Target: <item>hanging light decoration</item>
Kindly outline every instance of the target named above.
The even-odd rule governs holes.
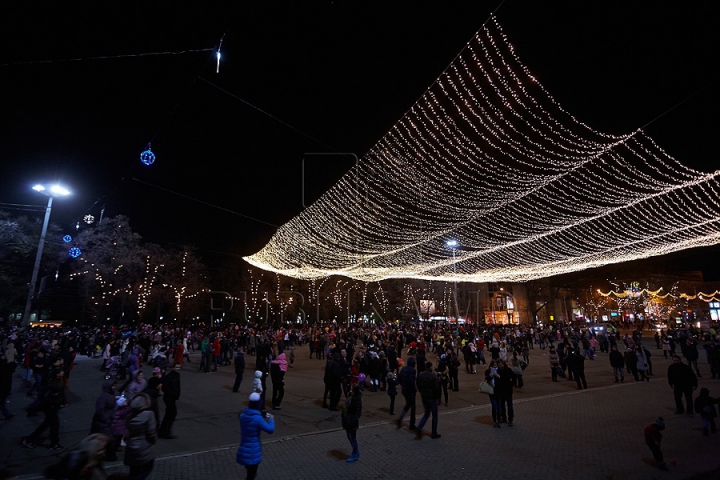
[[[70,235],[66,235],[62,238],[65,243],[70,243],[72,241],[72,237]]]
[[[76,258],[80,256],[82,252],[81,251],[78,247],[73,247],[69,249],[69,256],[73,258]]]
[[[91,224],[94,223],[95,219],[96,218],[92,215],[88,214],[83,217],[83,221],[87,224]]]
[[[413,278],[479,282],[522,281],[720,243],[720,170],[709,174],[687,168],[665,152],[640,129],[624,136],[597,132],[563,109],[521,62],[493,16],[414,105],[359,162],[314,204],[280,228],[261,251],[245,259],[254,266],[304,280],[340,274],[368,282],[388,278]],[[462,249],[449,256],[445,240],[455,238]]]
[[[141,153],[140,155],[140,159],[143,164],[147,166],[148,166],[152,165],[155,161],[156,157],[155,155],[151,150],[151,145],[149,142],[146,147],[146,150]]]

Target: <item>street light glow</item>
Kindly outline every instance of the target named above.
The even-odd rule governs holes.
[[[455,239],[451,240],[448,240],[446,243],[447,246],[450,247],[456,247],[458,244],[457,240],[453,240]]]
[[[41,184],[36,184],[32,189],[47,196],[48,200],[36,255],[30,283],[29,284],[29,291],[25,306],[24,312],[21,320],[24,327],[30,326],[30,315],[32,307],[32,303],[35,291],[43,249],[51,212],[53,200],[56,197],[66,196],[70,194],[68,190],[58,185],[54,185],[50,186],[50,192],[46,191],[46,187]]]
[[[58,197],[59,196],[66,196],[70,194],[70,191],[58,185],[53,185],[49,187],[49,193],[45,186],[41,184],[36,185],[31,188],[38,192],[45,194],[45,195]]]
[[[53,185],[50,189],[53,194],[65,196],[70,194],[70,192],[66,189],[62,187],[57,185]]]

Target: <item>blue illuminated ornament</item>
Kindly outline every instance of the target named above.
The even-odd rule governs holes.
[[[142,163],[148,166],[153,164],[154,163],[156,158],[155,154],[151,151],[151,145],[149,142],[147,146],[146,145],[146,150],[141,153],[140,155],[140,159]]]
[[[75,258],[79,257],[81,254],[81,250],[77,247],[72,247],[69,251],[69,253],[70,257]]]
[[[67,235],[63,236],[63,241],[66,243],[68,243],[72,241],[72,237],[70,235]]]

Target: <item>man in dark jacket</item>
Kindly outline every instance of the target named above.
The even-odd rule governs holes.
[[[235,375],[236,375],[234,383],[232,390],[233,393],[237,393],[241,384],[243,377],[245,366],[245,362],[244,355],[239,349],[234,358]]]
[[[509,368],[503,359],[497,359],[497,372],[500,376],[495,385],[495,395],[500,398],[501,412],[501,421],[497,424],[507,422],[508,426],[512,427],[514,418],[514,410],[512,394],[513,394],[513,387],[515,383],[515,375],[510,367]]]
[[[172,429],[172,425],[177,415],[177,410],[176,403],[179,398],[181,393],[180,378],[179,372],[181,365],[175,362],[173,370],[162,377],[162,383],[163,399],[166,406],[165,413],[158,434],[159,438],[172,439],[177,437],[171,433]]]
[[[698,342],[691,336],[686,339],[685,343],[685,347],[683,350],[683,354],[688,361],[688,365],[694,367],[697,377],[702,378],[699,370],[697,361],[698,359],[698,352],[697,348]]]
[[[585,358],[583,354],[581,354],[579,350],[575,350],[573,354],[571,359],[569,368],[571,369],[577,385],[578,390],[587,389],[587,384],[584,371],[584,366]]]
[[[398,378],[398,380],[401,386],[401,391],[405,399],[406,404],[396,422],[397,428],[402,428],[402,421],[409,409],[410,413],[410,429],[415,431],[416,411],[416,369],[415,371],[416,359],[413,357],[409,357],[407,361],[407,365],[401,369]]]
[[[342,356],[338,353],[334,353],[332,359],[326,365],[326,370],[327,386],[329,393],[329,411],[336,411],[342,392],[343,371],[342,366]]]
[[[424,409],[424,414],[416,428],[416,435],[419,440],[422,436],[422,429],[432,413],[432,427],[431,438],[436,439],[442,437],[437,433],[438,419],[438,403],[440,399],[440,386],[438,376],[432,372],[432,362],[426,362],[424,371],[417,376],[417,389],[420,394]]]
[[[696,376],[690,367],[682,362],[679,356],[676,355],[672,357],[673,363],[668,368],[667,376],[670,387],[673,388],[677,414],[681,414],[685,411],[682,401],[684,395],[687,405],[687,411],[689,416],[693,415],[692,391],[698,388],[698,381]]]
[[[626,350],[624,357],[628,372],[633,375],[635,381],[638,382],[639,380],[639,376],[637,367],[638,363],[638,357],[633,348],[631,347]]]
[[[620,379],[621,383],[624,383],[624,368],[625,364],[623,356],[618,350],[616,345],[613,345],[609,354],[609,360],[614,373],[615,383],[618,383],[618,374],[620,375]]]
[[[148,380],[146,388],[141,392],[146,394],[150,398],[151,402],[150,410],[152,410],[154,414],[156,421],[156,425],[160,425],[160,419],[158,402],[158,398],[161,396],[160,391],[162,387],[161,380],[157,377],[153,377]]]
[[[58,414],[63,402],[65,385],[64,372],[63,368],[57,368],[52,371],[50,380],[44,391],[41,403],[41,408],[45,416],[43,422],[28,436],[23,440],[22,445],[27,448],[35,448],[36,442],[45,429],[49,429],[50,440],[51,444],[49,450],[63,450],[63,447],[59,443],[59,430],[60,424]]]

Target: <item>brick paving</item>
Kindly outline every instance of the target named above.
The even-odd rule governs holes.
[[[396,430],[387,411],[387,395],[382,392],[365,392],[363,416],[359,432],[360,459],[352,465],[344,462],[351,450],[339,423],[338,414],[318,407],[322,388],[322,361],[306,359],[299,348],[296,368],[289,370],[284,407],[276,416],[277,424],[275,435],[263,434],[264,459],[257,478],[287,479],[320,478],[367,479],[478,478],[561,479],[688,478],[718,478],[720,463],[720,435],[702,437],[699,416],[674,415],[672,392],[664,377],[669,361],[653,355],[655,374],[651,382],[614,384],[606,354],[585,365],[590,390],[576,391],[574,382],[552,383],[543,350],[531,350],[531,364],[525,374],[525,389],[514,394],[515,426],[493,430],[487,396],[476,391],[481,375],[467,375],[461,369],[461,392],[451,394],[449,408],[441,407],[438,431],[442,439],[429,439],[429,424],[421,441],[406,427]],[[247,393],[233,394],[226,390],[232,378],[229,367],[217,374],[204,374],[194,371],[195,363],[182,371],[184,384],[176,430],[178,440],[160,441],[152,479],[244,479],[244,469],[234,462],[238,435],[237,412],[245,404]],[[31,420],[20,416],[0,426],[0,460],[27,474],[20,478],[38,478],[42,465],[51,463],[56,457],[43,449],[27,450],[16,447],[23,433],[29,431]],[[72,389],[77,408],[61,427],[62,443],[70,446],[88,432],[92,405],[99,389],[95,371],[78,362],[77,376],[90,385]],[[663,473],[656,468],[649,449],[643,444],[643,429],[659,415],[665,418],[663,449],[671,471]],[[715,396],[720,395],[720,380],[708,379],[707,365],[700,365],[705,377],[699,380]],[[126,470],[120,463],[107,465],[108,472]],[[240,392],[250,391],[249,381],[245,380]],[[402,406],[402,397],[397,398],[396,413]]]

